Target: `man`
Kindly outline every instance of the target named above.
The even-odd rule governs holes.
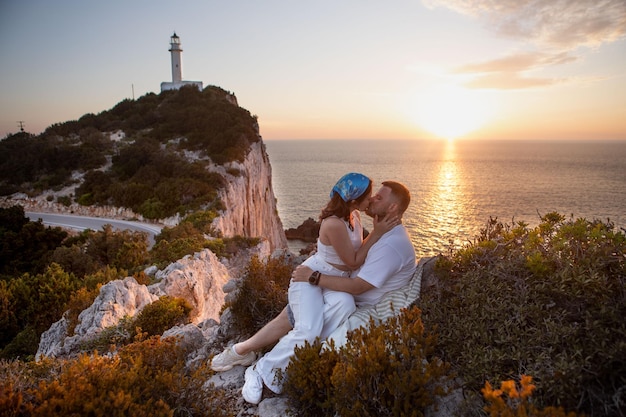
[[[320,274],[303,265],[296,268],[292,276],[293,282],[308,282],[326,289],[351,293],[357,306],[374,305],[388,292],[404,287],[409,281],[415,271],[415,252],[405,227],[400,224],[386,233],[371,247],[364,263],[354,278],[349,278]],[[284,371],[293,355],[294,348],[286,338],[279,339],[293,329],[289,319],[287,307],[274,319],[248,340],[235,345],[214,358],[211,365],[214,370],[221,371],[229,369],[236,365],[251,365],[256,357],[254,350],[278,341],[276,346],[246,370],[242,395],[247,402],[257,404],[261,400],[264,383],[275,393],[282,393],[282,384],[274,378],[279,370]],[[383,218],[388,214],[394,214],[400,219],[410,203],[410,192],[404,185],[393,181],[386,181],[375,195],[371,197],[366,213],[373,217]],[[324,305],[324,327],[322,338],[326,337],[335,329],[325,325],[332,320],[332,306]]]

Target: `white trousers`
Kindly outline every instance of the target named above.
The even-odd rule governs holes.
[[[311,344],[319,335],[323,340],[330,335],[356,309],[353,296],[348,293],[323,289],[305,282],[292,282],[289,287],[288,294],[289,305],[292,311],[295,323],[293,328],[290,332],[280,339],[273,349],[260,358],[256,364],[256,369],[263,379],[264,383],[274,392],[278,394],[282,393],[282,381],[278,381],[276,377],[278,370],[284,372],[292,357],[296,346],[302,346],[307,341]],[[343,271],[339,270],[326,262],[317,255],[313,255],[302,264],[328,275],[348,275]]]

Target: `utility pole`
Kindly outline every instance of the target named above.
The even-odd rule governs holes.
[[[20,128],[20,131],[22,132],[26,131],[24,129],[25,122],[23,121],[19,121],[17,122]]]

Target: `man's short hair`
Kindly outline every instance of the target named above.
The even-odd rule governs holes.
[[[394,181],[385,181],[381,184],[391,189],[392,195],[396,197],[399,205],[400,213],[404,213],[407,209],[410,203],[411,197],[410,192],[406,186],[398,182]]]

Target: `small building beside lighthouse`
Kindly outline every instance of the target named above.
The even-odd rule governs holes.
[[[161,92],[169,90],[176,90],[185,85],[195,85],[201,92],[203,88],[203,83],[200,81],[182,81],[182,53],[183,51],[181,47],[180,38],[174,33],[170,39],[170,47],[169,51],[171,55],[172,82],[161,82]]]

